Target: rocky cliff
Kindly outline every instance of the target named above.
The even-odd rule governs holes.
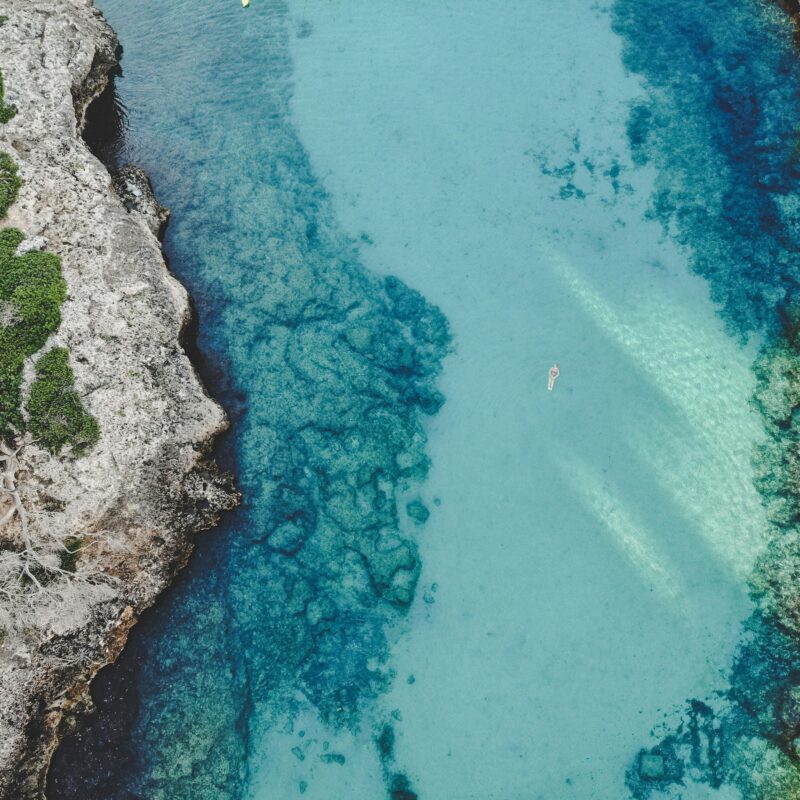
[[[89,0],[0,0],[0,63],[5,85],[5,102],[17,106],[17,114],[0,128],[0,149],[15,160],[23,183],[17,200],[0,225],[18,228],[28,237],[22,248],[45,249],[60,256],[68,291],[60,327],[48,345],[68,348],[80,398],[101,427],[100,441],[82,458],[52,455],[29,442],[18,475],[18,489],[36,534],[60,542],[81,542],[73,577],[61,574],[34,593],[20,581],[19,594],[0,596],[0,799],[42,798],[47,765],[60,731],[75,710],[86,706],[88,682],[99,668],[116,657],[139,613],[151,603],[188,558],[193,532],[212,525],[219,511],[232,503],[233,491],[210,459],[210,446],[226,424],[220,408],[206,395],[179,341],[190,314],[187,293],[167,271],[157,237],[164,211],[147,195],[140,176],[125,173],[118,182],[125,204],[104,167],[88,150],[80,135],[85,109],[104,88],[118,48],[115,35]]]

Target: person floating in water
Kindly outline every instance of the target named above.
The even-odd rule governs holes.
[[[560,370],[558,364],[553,364],[550,369],[548,375],[548,385],[547,387],[548,391],[552,391],[556,380],[560,374]]]

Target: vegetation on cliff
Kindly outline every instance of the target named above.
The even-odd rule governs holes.
[[[96,420],[87,412],[74,388],[74,374],[69,364],[69,354],[65,348],[54,348],[39,358],[36,364],[36,378],[31,387],[27,405],[30,432],[38,443],[53,453],[58,453],[66,446],[71,446],[74,454],[79,456],[99,440],[99,427]]]
[[[8,154],[0,151],[0,220],[6,216],[8,210],[15,200],[21,185],[21,182],[18,176],[16,165]]]
[[[19,252],[26,235],[14,228],[0,229],[0,597],[13,606],[17,602],[29,604],[37,597],[52,597],[54,580],[61,576],[65,587],[77,580],[92,580],[88,575],[77,575],[82,541],[74,536],[65,536],[52,529],[31,502],[31,491],[26,482],[34,470],[25,457],[34,444],[57,456],[67,447],[71,457],[78,457],[96,443],[100,434],[96,420],[86,411],[74,387],[74,374],[69,364],[69,353],[65,348],[54,347],[38,358],[27,399],[23,404],[26,362],[45,347],[61,323],[61,306],[67,298],[67,286],[62,274],[61,260],[57,255],[35,250]],[[15,162],[9,153],[0,151],[0,220],[5,218],[22,185]],[[3,76],[0,72],[0,124],[9,122],[17,113],[16,107],[5,103]],[[0,26],[6,20],[0,15]]]
[[[21,431],[24,427],[21,409],[21,389],[25,359],[33,355],[45,345],[49,336],[57,329],[60,322],[60,307],[66,298],[66,285],[61,274],[60,261],[57,256],[48,253],[34,252],[16,255],[17,248],[24,238],[23,234],[14,228],[0,231],[0,434],[7,438],[14,431]]]
[[[3,98],[4,92],[2,73],[0,71],[0,123],[7,123],[16,115],[17,109],[15,105],[5,103]]]
[[[21,183],[18,176],[16,164],[7,153],[0,152],[0,220],[5,217],[9,208],[16,199]],[[8,122],[17,114],[17,109],[14,105],[6,104],[4,98],[4,81],[2,71],[0,69],[0,125]],[[6,17],[0,15],[0,26],[6,21]]]
[[[60,307],[67,297],[66,284],[62,276],[60,259],[55,254],[33,251],[17,256],[16,251],[25,236],[16,229],[0,230],[0,436],[7,438],[26,430],[25,416],[22,411],[22,388],[25,361],[44,347],[50,335],[56,331],[61,321]],[[60,453],[65,447],[71,447],[74,456],[80,455],[99,439],[99,429],[96,422],[86,411],[74,388],[74,374],[68,363],[68,350],[57,347],[41,357],[36,363],[36,375],[26,405],[28,416],[27,428],[39,444],[54,454]]]
[[[12,104],[6,104],[4,98],[4,84],[2,72],[0,70],[0,123],[7,123],[17,114],[17,108]],[[0,26],[5,21],[6,17],[0,17]]]
[[[0,229],[0,501],[0,528],[3,534],[0,543],[0,594],[10,601],[48,594],[47,585],[58,575],[73,577],[81,547],[72,540],[64,541],[40,528],[30,511],[21,477],[30,473],[30,467],[23,460],[23,451],[34,443],[56,455],[70,447],[72,457],[80,456],[99,439],[99,427],[95,419],[87,412],[74,388],[74,374],[69,365],[69,354],[65,348],[52,348],[38,359],[28,398],[23,407],[23,389],[26,361],[43,349],[61,323],[61,306],[67,298],[67,285],[62,275],[61,260],[54,254],[34,250],[18,253],[25,234],[14,228]],[[10,155],[0,152],[0,219],[5,217],[21,186],[16,165]],[[16,113],[16,108],[5,104],[2,79],[0,74],[0,123],[8,122]]]

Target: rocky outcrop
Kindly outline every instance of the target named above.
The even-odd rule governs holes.
[[[148,176],[142,169],[133,165],[127,164],[112,171],[111,175],[116,192],[129,212],[139,215],[157,237],[161,238],[170,216],[170,211],[159,203],[154,193]]]
[[[85,542],[80,561],[91,566],[91,580],[59,581],[49,593],[29,602],[0,602],[0,799],[42,798],[47,763],[71,711],[86,707],[88,683],[99,668],[116,658],[140,612],[154,600],[188,558],[193,532],[213,525],[220,510],[232,504],[234,495],[228,480],[218,473],[210,457],[211,444],[226,425],[222,411],[205,393],[179,341],[190,314],[187,293],[167,271],[156,234],[166,219],[141,173],[130,169],[113,179],[85,145],[80,134],[86,107],[103,89],[115,61],[116,37],[89,0],[4,0],[0,6],[0,64],[5,80],[6,101],[17,106],[18,114],[0,129],[0,149],[13,157],[24,181],[17,201],[2,224],[21,229],[28,238],[27,247],[44,248],[61,256],[68,291],[62,322],[50,344],[70,348],[78,393],[102,430],[99,443],[83,458],[56,457],[31,446],[22,490],[32,517],[55,537]]]

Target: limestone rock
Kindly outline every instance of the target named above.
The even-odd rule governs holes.
[[[163,213],[141,172],[126,168],[114,183],[105,168],[89,151],[79,135],[86,107],[102,90],[115,63],[116,37],[89,0],[4,0],[1,12],[9,18],[0,27],[0,65],[5,79],[6,101],[16,105],[19,113],[0,129],[0,149],[14,157],[24,182],[17,201],[2,224],[21,228],[34,248],[43,247],[61,256],[69,296],[62,309],[63,321],[51,344],[69,348],[79,394],[101,427],[101,442],[85,457],[75,460],[35,452],[33,472],[26,481],[26,501],[55,535],[89,536],[101,580],[92,585],[66,587],[27,609],[0,606],[0,799],[42,798],[47,763],[69,711],[87,706],[86,686],[97,670],[116,657],[138,615],[153,601],[189,556],[193,532],[213,524],[220,509],[233,504],[234,492],[209,458],[211,442],[227,425],[222,411],[206,394],[178,340],[190,314],[186,291],[167,271],[156,235],[163,224]]]
[[[169,210],[158,202],[147,174],[140,168],[134,165],[126,164],[112,172],[112,178],[115,189],[126,208],[132,213],[141,215],[152,232],[160,239],[162,236],[170,215]]]

